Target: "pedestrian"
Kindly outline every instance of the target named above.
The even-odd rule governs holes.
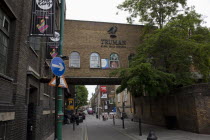
[[[77,113],[75,116],[76,124],[79,125],[79,115]]]
[[[105,121],[105,119],[104,115],[102,115],[103,121]]]

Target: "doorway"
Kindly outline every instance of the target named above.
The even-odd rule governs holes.
[[[27,140],[34,140],[35,136],[34,137],[35,131],[34,133],[35,123],[36,116],[36,112],[35,108],[36,109],[38,89],[35,87],[31,85],[29,87],[29,97],[28,102],[29,100],[28,105],[28,112],[27,127]]]

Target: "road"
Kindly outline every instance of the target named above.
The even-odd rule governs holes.
[[[148,135],[150,130],[153,130],[158,138],[158,139],[165,140],[210,140],[210,135],[199,134],[180,130],[169,130],[163,127],[155,126],[154,125],[142,124],[142,136],[139,136],[139,129],[138,122],[131,122],[129,119],[125,120],[125,129],[122,129],[122,122],[120,119],[116,119],[116,124],[117,125],[113,126],[113,121],[110,119],[106,121],[102,121],[101,119],[96,119],[95,115],[86,115],[86,118],[83,123],[79,123],[81,124],[75,126],[75,130],[73,132],[73,124],[67,124],[63,125],[62,133],[63,135],[63,139],[61,140],[147,140]],[[54,140],[54,134],[51,135],[51,136],[46,139],[47,140]]]
[[[129,135],[124,134],[116,129],[113,128],[110,124],[111,123],[106,123],[106,121],[101,121],[103,120],[96,119],[96,117],[92,115],[87,115],[86,118],[86,122],[87,134],[88,140],[118,140],[134,140],[128,136]]]

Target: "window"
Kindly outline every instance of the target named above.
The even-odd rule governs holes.
[[[10,23],[9,20],[5,17],[7,16],[4,16],[3,25],[4,29],[8,32],[9,32],[9,27]]]
[[[69,67],[72,68],[80,68],[80,56],[78,52],[72,52],[70,55],[69,59],[70,59],[69,63],[70,61]]]
[[[90,68],[100,68],[100,57],[98,53],[92,53],[90,56]]]
[[[110,56],[110,68],[119,68],[119,59],[118,54],[114,53],[113,52]]]
[[[0,73],[5,74],[6,74],[7,59],[8,55],[7,57],[9,42],[9,28],[10,24],[8,23],[10,23],[9,19],[4,12],[0,9],[0,23],[1,21],[0,26],[0,51],[1,49],[0,54]]]
[[[121,100],[120,92],[117,96],[118,100],[118,103],[122,101]]]
[[[112,96],[109,100],[109,104],[113,104],[114,102],[114,98]]]
[[[30,42],[29,40],[30,44],[31,48],[32,48],[36,51],[40,50],[40,39],[42,38],[38,37],[30,37]]]

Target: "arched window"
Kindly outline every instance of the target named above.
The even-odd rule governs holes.
[[[118,54],[114,53],[113,52],[110,56],[110,68],[119,68],[119,59]]]
[[[100,57],[98,53],[91,53],[90,58],[90,68],[100,68]]]
[[[69,60],[70,58],[69,63],[69,67],[72,68],[80,68],[80,56],[78,52],[72,52],[70,55]]]

